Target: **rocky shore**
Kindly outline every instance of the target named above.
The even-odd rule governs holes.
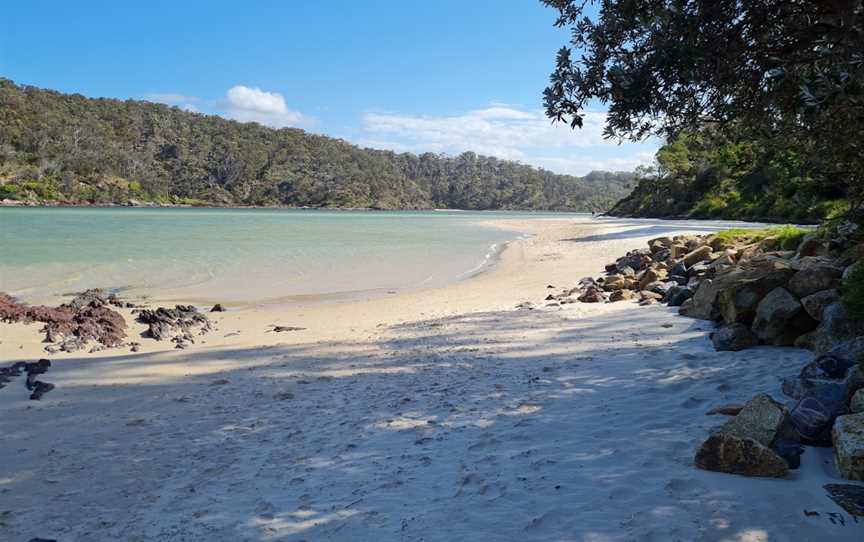
[[[760,393],[745,404],[724,406],[708,413],[732,416],[698,447],[694,465],[703,469],[742,475],[781,478],[800,466],[800,456],[808,446],[833,447],[836,472],[846,479],[864,481],[864,323],[848,314],[840,297],[845,283],[850,282],[864,253],[864,235],[847,226],[845,234],[809,234],[789,247],[789,241],[770,236],[753,241],[753,235],[690,235],[650,239],[647,248],[632,251],[606,266],[606,276],[582,279],[578,287],[546,298],[549,306],[573,302],[593,303],[637,300],[640,306],[661,303],[677,308],[681,316],[711,321],[717,326],[710,338],[716,351],[738,351],[762,345],[803,347],[814,351],[814,360],[802,367],[798,376],[784,380],[782,390],[787,397],[784,402]],[[827,492],[852,515],[864,515],[864,491],[860,486],[835,484]]]

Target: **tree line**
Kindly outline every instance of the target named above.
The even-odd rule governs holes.
[[[435,208],[483,209],[521,209],[598,211],[607,209],[632,189],[633,173],[594,172],[584,177],[561,175],[527,165],[466,152],[454,157],[429,153],[419,155],[362,148],[340,140],[291,128],[273,129],[254,123],[243,123],[144,101],[89,98],[16,84],[8,79],[0,79],[0,198],[99,203],[120,203],[133,198],[157,202],[220,205],[264,205],[398,209]]]

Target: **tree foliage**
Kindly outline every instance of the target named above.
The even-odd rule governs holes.
[[[560,12],[556,25],[573,29],[571,45],[560,50],[544,99],[548,117],[580,127],[586,106],[594,99],[608,105],[607,137],[638,139],[655,134],[673,140],[682,134],[709,128],[733,139],[742,135],[764,148],[781,146],[805,160],[808,174],[841,189],[857,208],[864,200],[864,175],[862,165],[864,138],[864,8],[861,0],[621,0],[542,0]],[[589,17],[592,5],[600,9]]]
[[[420,155],[359,148],[346,142],[289,128],[275,130],[253,123],[241,123],[146,102],[88,98],[24,86],[0,78],[0,198],[105,202],[123,202],[130,198],[164,202],[227,205],[275,205],[325,207],[519,209],[603,210],[629,191],[632,174],[595,172],[583,178],[556,174],[529,166],[467,152],[455,157],[427,153]]]
[[[623,216],[745,219],[761,221],[777,221],[816,222],[848,213],[850,204],[843,189],[813,174],[811,155],[802,155],[781,137],[765,140],[741,138],[733,139],[716,130],[703,129],[697,132],[686,132],[661,147],[657,153],[654,167],[640,167],[638,184],[632,193],[614,206],[610,213]]]

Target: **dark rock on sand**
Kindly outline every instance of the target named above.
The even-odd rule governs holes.
[[[804,453],[805,449],[801,444],[794,440],[786,439],[777,439],[772,445],[772,450],[784,460],[792,471],[800,468],[800,456]]]
[[[763,299],[759,303],[753,325],[753,330],[760,339],[768,344],[783,346],[792,345],[797,337],[815,328],[817,324],[806,312],[798,299],[784,288],[778,287],[773,290]]]
[[[226,312],[226,310],[222,305],[217,303],[211,308],[210,312]]]
[[[740,323],[737,323],[729,325],[725,325],[709,335],[716,351],[738,351],[753,347],[759,344],[759,340],[748,327]]]
[[[832,432],[836,466],[841,475],[848,479],[864,481],[864,413],[840,415],[835,422]]]
[[[847,484],[828,484],[823,487],[831,499],[847,512],[854,516],[864,516],[864,486]]]
[[[847,408],[843,400],[826,401],[820,400],[815,394],[802,398],[792,409],[789,416],[789,423],[801,443],[818,446],[830,446],[831,440],[831,431],[837,416],[847,413]]]
[[[767,395],[761,394],[751,399],[737,415],[724,423],[700,446],[695,459],[697,467],[708,470],[751,476],[784,477],[788,469],[788,462],[770,448],[783,424],[786,414],[785,408]]]
[[[709,437],[698,450],[695,460],[696,467],[706,470],[749,476],[772,477],[780,478],[785,476],[788,470],[788,462],[773,450],[753,439],[727,434],[716,434]]]
[[[44,323],[43,331],[46,335],[47,342],[60,344],[55,349],[69,351],[73,351],[82,348],[88,341],[95,341],[109,347],[119,346],[125,337],[126,322],[122,315],[110,308],[100,290],[89,290],[77,296],[68,303],[55,307],[40,305],[26,305],[5,294],[0,293],[0,321],[29,323],[34,322]]]
[[[193,331],[203,334],[210,330],[210,321],[206,316],[198,312],[194,306],[176,305],[173,309],[161,307],[154,310],[146,309],[140,311],[137,318],[139,322],[149,325],[145,335],[157,340],[165,340],[179,336],[190,342],[194,342]]]

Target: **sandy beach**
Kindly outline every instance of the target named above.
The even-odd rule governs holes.
[[[216,328],[186,350],[142,338],[139,353],[125,348],[49,356],[54,364],[45,379],[58,386],[40,401],[29,401],[23,384],[15,380],[0,391],[0,540],[18,541],[39,537],[61,541],[334,540],[419,541],[553,540],[593,542],[643,540],[758,541],[863,540],[864,527],[825,496],[822,485],[839,481],[829,449],[806,448],[801,467],[783,480],[758,479],[701,471],[692,466],[695,449],[722,417],[704,415],[714,405],[744,402],[761,391],[781,400],[780,379],[796,374],[813,355],[802,349],[764,347],[738,352],[715,352],[707,338],[711,323],[679,317],[672,308],[621,303],[544,306],[543,297],[602,271],[605,264],[656,236],[717,231],[729,226],[718,222],[551,219],[499,221],[496,225],[531,235],[508,245],[492,270],[448,286],[370,298],[229,307],[228,312],[211,314]],[[0,363],[47,358],[37,325],[5,324],[0,327]],[[145,329],[124,310],[133,340]],[[296,331],[273,333],[273,325],[304,328]],[[534,311],[514,308],[527,300],[537,305]]]

